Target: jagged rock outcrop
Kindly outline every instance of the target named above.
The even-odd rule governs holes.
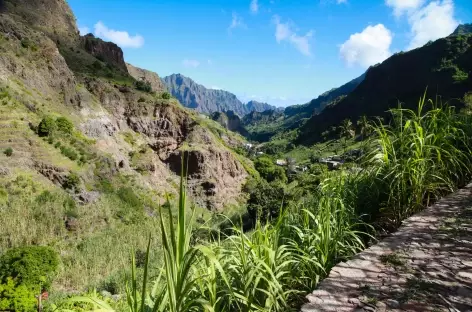
[[[233,111],[242,116],[247,112],[245,105],[232,93],[222,90],[208,89],[201,85],[195,82],[191,79],[180,74],[174,74],[163,78],[163,80],[171,94],[175,97],[186,107],[194,109],[199,112],[206,113]]]
[[[238,132],[244,136],[247,135],[247,132],[242,124],[241,118],[233,112],[232,111],[228,111],[226,112],[216,112],[212,114],[211,114],[210,118],[215,121],[219,123],[224,128],[234,132]]]
[[[87,34],[81,38],[81,43],[86,51],[98,59],[125,72],[128,72],[124,58],[123,51],[119,46],[114,43],[110,42],[106,42],[96,37],[92,34]]]
[[[153,91],[157,92],[161,92],[166,91],[166,87],[157,73],[147,70],[136,67],[128,63],[126,63],[127,69],[129,73],[134,79],[149,82],[151,86]]]
[[[90,185],[95,185],[99,176],[110,181],[120,174],[133,176],[136,185],[152,188],[159,194],[174,193],[178,174],[175,155],[189,146],[197,154],[200,168],[189,179],[191,198],[201,206],[221,210],[227,204],[237,202],[241,197],[242,186],[248,175],[239,161],[206,126],[197,123],[198,115],[185,109],[174,99],[158,99],[152,94],[140,91],[131,86],[136,79],[143,79],[150,82],[155,92],[164,91],[164,86],[158,75],[125,63],[122,50],[115,44],[103,41],[91,35],[79,37],[73,16],[70,22],[68,17],[70,10],[63,0],[15,2],[8,0],[0,16],[0,88],[9,88],[9,92],[30,112],[25,122],[36,126],[43,115],[59,114],[72,120],[81,132],[94,140],[89,142],[93,160],[81,169],[81,179]],[[8,166],[17,164],[24,170],[32,170],[58,185],[64,184],[50,168],[63,173],[75,171],[77,163],[64,158],[59,149],[47,144],[32,132],[25,132],[24,137],[32,137],[34,152],[31,147],[24,147],[24,151],[15,150],[16,155],[22,156],[8,162]],[[46,12],[44,16],[52,18],[42,24],[29,24],[29,19],[35,17],[40,21],[45,17],[37,16],[48,10],[54,12],[56,19]],[[201,192],[212,184],[215,192]],[[36,157],[41,157],[41,165],[34,165]],[[16,106],[20,110],[14,114],[25,114],[21,106]],[[113,81],[126,81],[126,84],[117,84]],[[232,138],[221,139],[228,142]],[[35,13],[28,14],[25,9]]]
[[[62,0],[2,0],[5,11],[11,16],[15,16],[29,26],[45,33],[57,43],[77,43],[79,36],[79,32],[75,20],[75,18],[69,6],[66,1]]]

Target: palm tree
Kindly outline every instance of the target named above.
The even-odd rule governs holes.
[[[352,127],[353,125],[351,120],[350,119],[347,119],[343,120],[340,127],[339,128],[340,134],[340,138],[344,138],[344,150],[346,147],[348,138],[352,138],[355,134],[355,133],[352,129]]]
[[[361,137],[361,138],[363,141],[365,137],[369,135],[371,126],[369,121],[365,115],[362,115],[357,121],[357,126],[359,130]]]

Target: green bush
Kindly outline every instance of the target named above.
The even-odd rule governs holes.
[[[80,179],[78,175],[76,173],[72,172],[67,176],[65,183],[64,181],[64,188],[73,190],[77,190],[79,188],[80,184]]]
[[[73,133],[74,127],[73,123],[68,119],[64,117],[60,117],[56,119],[56,125],[58,130],[64,133],[71,134]]]
[[[268,157],[260,157],[255,160],[254,165],[256,170],[260,173],[261,177],[265,178],[269,182],[277,181],[278,180],[283,182],[287,182],[287,177],[285,171],[282,167],[276,165],[272,159]]]
[[[142,91],[149,93],[152,91],[152,87],[150,83],[150,82],[143,80],[138,80],[137,82],[136,80],[135,87],[136,89]]]
[[[161,94],[161,98],[164,99],[169,99],[171,98],[171,94],[168,92],[164,92]]]
[[[34,292],[24,285],[17,285],[13,279],[9,277],[6,281],[0,284],[0,311],[30,312],[36,310],[36,305],[35,292]]]
[[[61,147],[61,143],[60,142],[56,142],[54,145],[55,148],[60,148]]]
[[[59,264],[59,258],[57,254],[52,248],[44,246],[29,246],[25,247],[14,248],[9,250],[0,257],[0,282],[7,283],[9,278],[11,278],[19,285],[24,285],[30,289],[41,290],[38,288],[48,289],[57,271]]]
[[[12,156],[13,152],[13,149],[10,147],[9,147],[4,150],[4,154],[9,157]]]
[[[50,116],[45,116],[41,121],[38,126],[38,135],[42,137],[44,137],[48,136],[53,133],[56,129],[56,124],[54,118]]]
[[[125,203],[132,207],[138,208],[143,206],[139,198],[135,193],[131,187],[121,187],[117,192],[118,197]]]

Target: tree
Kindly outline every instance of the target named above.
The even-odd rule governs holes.
[[[357,126],[359,130],[360,136],[361,134],[361,139],[364,140],[364,138],[370,134],[371,126],[369,121],[365,115],[362,115],[357,122]]]
[[[287,182],[287,178],[284,169],[274,164],[273,160],[271,158],[262,156],[256,159],[254,163],[255,169],[259,172],[261,176],[269,182],[279,180],[283,182]]]
[[[347,119],[343,120],[340,127],[339,126],[340,137],[341,139],[344,138],[344,150],[346,147],[348,138],[352,138],[355,134],[355,133],[352,129],[352,127],[353,125],[351,120],[350,119]]]
[[[45,116],[41,121],[38,126],[38,135],[43,137],[48,136],[57,128],[54,118],[50,116]]]

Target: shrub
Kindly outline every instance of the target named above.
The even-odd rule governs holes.
[[[45,116],[41,121],[38,126],[38,135],[42,137],[44,137],[48,136],[53,133],[56,129],[56,124],[54,118],[53,118],[50,116]]]
[[[55,148],[60,148],[61,147],[61,143],[60,142],[56,142],[54,145]]]
[[[117,194],[120,199],[127,204],[132,207],[141,207],[142,205],[140,200],[131,187],[120,187],[122,188],[118,189]]]
[[[64,133],[71,134],[73,133],[74,127],[73,123],[68,119],[64,117],[60,117],[56,119],[56,125],[58,130]]]
[[[4,154],[8,157],[11,157],[13,153],[13,149],[10,147],[9,147],[4,150]]]
[[[168,92],[164,92],[161,94],[161,98],[164,99],[169,99],[171,98],[171,94]]]
[[[28,246],[26,247],[22,247],[10,249],[0,257],[0,280],[4,283],[8,282],[8,278],[12,278],[19,285],[24,285],[31,289],[42,287],[44,290],[49,288],[57,270],[59,265],[59,258],[57,254],[52,248],[44,246]]]
[[[35,293],[24,285],[17,285],[13,279],[9,277],[4,283],[0,283],[0,311],[7,311],[26,312],[35,311],[36,305]]]
[[[139,80],[135,82],[135,88],[138,90],[143,91],[149,93],[153,90],[152,89],[150,82],[143,80]]]
[[[44,204],[49,202],[53,202],[55,200],[56,196],[48,190],[45,190],[37,196],[36,197],[36,202],[40,204]]]
[[[80,184],[80,180],[79,176],[75,173],[71,172],[67,177],[65,181],[63,186],[67,189],[76,190],[79,188]]]
[[[268,157],[259,157],[254,163],[256,170],[260,173],[261,177],[265,178],[269,182],[271,182],[279,180],[283,182],[287,182],[287,178],[284,169],[274,164],[273,160]]]

